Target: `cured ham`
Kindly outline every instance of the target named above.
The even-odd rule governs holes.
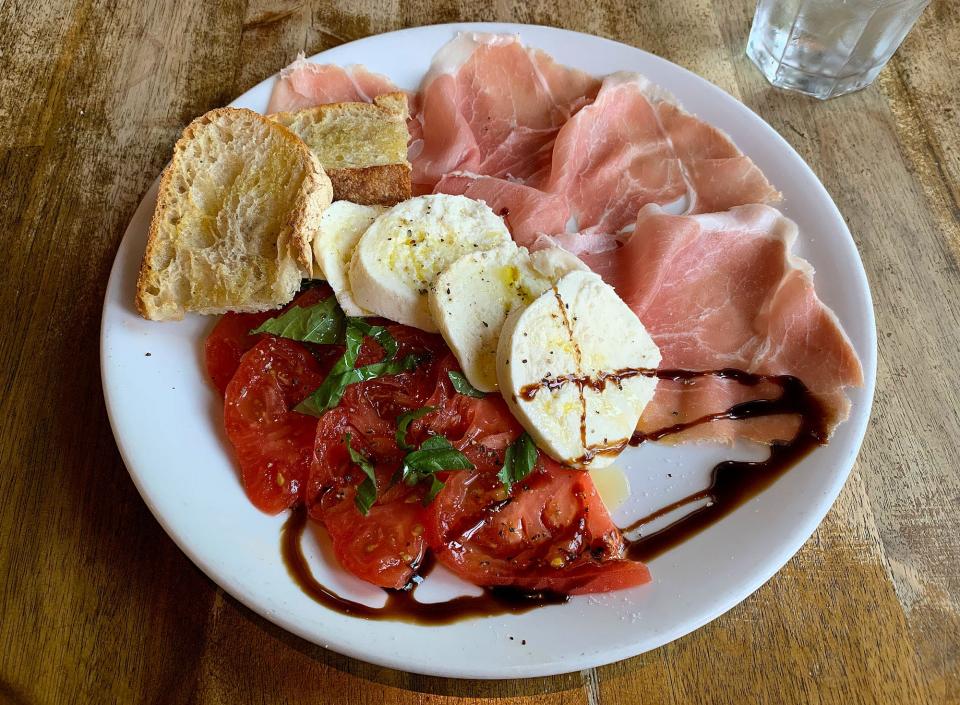
[[[741,152],[726,133],[686,112],[673,102],[662,100],[655,103],[660,124],[668,138],[682,169],[688,190],[689,205],[687,213],[697,214],[722,211],[740,205],[777,202],[782,196],[752,160]]]
[[[664,354],[663,366],[688,369],[741,368],[748,371],[799,376],[829,408],[831,428],[847,416],[849,404],[842,388],[862,382],[859,362],[831,312],[815,297],[810,266],[790,254],[797,227],[776,211],[760,204],[776,201],[780,194],[725,133],[684,111],[673,96],[637,73],[618,72],[600,80],[559,64],[543,52],[526,47],[513,35],[461,33],[439,51],[416,96],[411,96],[410,151],[415,192],[461,194],[485,202],[504,217],[516,242],[531,249],[558,244],[582,258],[616,288],[652,333]],[[331,101],[367,100],[396,88],[388,79],[357,66],[344,68],[307,63],[302,57],[281,73],[268,109],[289,110]],[[678,423],[775,390],[742,386],[730,380],[706,377],[684,383],[662,382],[641,423],[641,430]],[[678,438],[747,438],[763,441],[789,437],[796,420],[775,417],[700,425]]]
[[[772,207],[749,204],[723,213],[689,216],[670,215],[656,206],[648,206],[639,213],[634,232],[620,248],[581,258],[613,286],[646,326],[662,352],[661,368],[699,370],[734,368],[765,374],[788,374],[800,378],[825,408],[829,430],[848,417],[850,403],[843,388],[863,384],[860,362],[832,311],[821,302],[814,291],[812,266],[791,253],[798,227]],[[648,432],[722,410],[740,402],[770,394],[771,388],[745,387],[731,380],[706,378],[686,383],[660,381],[655,397],[641,419],[638,430]],[[764,442],[791,439],[798,421],[792,417],[771,417],[742,421],[718,421],[697,426],[677,438],[730,440],[736,436]]]
[[[419,118],[422,128],[422,147],[414,151],[413,182],[433,187],[445,174],[458,171],[523,180],[549,168],[552,143],[558,131],[571,115],[593,98],[599,88],[599,81],[586,73],[560,65],[544,52],[523,46],[516,35],[461,33],[439,51],[422,85]]]
[[[640,208],[651,203],[662,205],[675,204],[678,212],[699,213],[722,210],[738,205],[774,201],[780,196],[754,164],[738,150],[726,134],[680,109],[671,95],[636,73],[615,73],[606,78],[594,102],[577,113],[560,130],[554,146],[549,176],[540,188],[567,197],[581,229],[615,233],[633,223]]]
[[[544,52],[524,46],[516,35],[460,33],[437,53],[417,95],[411,95],[410,156],[414,193],[460,193],[487,200],[512,214],[507,220],[519,243],[526,244],[541,234],[556,235],[569,231],[616,233],[632,225],[641,207],[653,202],[687,214],[717,211],[743,204],[770,202],[780,197],[753,162],[739,151],[726,134],[681,110],[673,96],[638,74],[619,72],[600,80],[556,62]],[[342,67],[309,63],[301,57],[280,73],[267,111],[295,110],[323,103],[372,98],[397,88],[385,77],[358,66]],[[467,182],[465,176],[493,179]]]
[[[499,178],[461,173],[445,175],[435,187],[434,192],[455,195],[464,195],[470,198],[483,201],[496,213],[504,218],[514,240],[521,246],[533,248],[540,234],[563,232],[570,217],[570,210],[565,198],[538,190],[513,181]]]
[[[267,108],[267,113],[293,111],[328,103],[355,101],[371,102],[376,96],[396,91],[397,87],[385,76],[370,72],[362,66],[354,65],[345,68],[336,65],[307,62],[302,54],[291,65],[282,70],[273,90]]]

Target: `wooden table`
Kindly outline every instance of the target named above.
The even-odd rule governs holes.
[[[874,87],[826,104],[771,90],[744,56],[752,0],[545,1],[359,0],[354,2],[58,0],[45,3],[0,3],[0,283],[0,702],[382,703],[466,702],[495,697],[528,703],[960,703],[960,350],[960,69],[960,2],[936,0]],[[99,316],[108,273],[126,223],[170,153],[172,143],[189,119],[231,99],[288,63],[300,49],[308,54],[368,35],[407,26],[461,20],[496,20],[551,24],[607,36],[654,52],[715,82],[763,116],[803,155],[834,196],[858,242],[873,289],[880,341],[876,405],[860,460],[833,510],[809,542],[767,586],[709,626],[654,652],[618,664],[561,677],[528,681],[472,682],[423,677],[381,669],[312,646],[261,620],[218,589],[178,550],[151,516],[125,471],[107,424],[98,371]]]

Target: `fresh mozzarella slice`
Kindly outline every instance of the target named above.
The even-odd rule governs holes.
[[[610,464],[628,442],[643,411],[653,396],[657,379],[631,371],[655,369],[662,358],[658,348],[636,315],[600,277],[590,272],[576,271],[569,273],[527,307],[513,310],[504,324],[498,348],[497,367],[500,390],[517,418],[543,450],[560,462],[575,467],[602,467]]]
[[[354,300],[361,307],[392,320],[431,332],[439,330],[430,315],[427,295],[437,275],[453,261],[465,254],[490,249],[513,241],[503,221],[484,203],[461,196],[431,195],[411,199],[397,205],[377,218],[360,239],[350,261],[349,278]]]
[[[552,284],[570,272],[580,270],[589,271],[588,266],[577,257],[566,250],[556,246],[549,246],[530,253],[530,261],[533,268],[541,275],[550,280]]]
[[[531,254],[524,248],[508,243],[492,249],[466,254],[454,261],[438,275],[428,297],[431,315],[444,338],[455,354],[467,378],[474,387],[483,391],[494,391],[497,387],[496,356],[501,329],[508,314],[515,308],[527,306],[569,271],[588,269],[579,259],[558,248],[549,248]]]
[[[363,234],[378,216],[385,211],[386,207],[360,205],[345,201],[336,201],[324,210],[313,243],[314,262],[319,266],[321,274],[333,290],[342,309],[348,316],[368,316],[370,312],[360,307],[354,300],[350,287],[347,270],[354,249]]]

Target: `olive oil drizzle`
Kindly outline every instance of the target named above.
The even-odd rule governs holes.
[[[573,350],[575,366],[577,370],[582,370],[582,353],[578,343],[574,334],[574,330],[567,313],[567,306],[564,302],[558,288],[555,284],[552,288],[563,322],[569,340]],[[587,404],[583,386],[578,385],[578,389],[581,407],[580,425],[581,445],[587,447]],[[521,391],[521,395],[523,395],[523,391],[531,385],[526,385]]]

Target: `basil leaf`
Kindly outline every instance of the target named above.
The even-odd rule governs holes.
[[[319,417],[328,410],[338,405],[349,384],[371,380],[382,376],[397,374],[414,369],[421,360],[415,355],[408,355],[401,359],[375,363],[358,368],[351,368],[357,358],[355,352],[350,363],[350,328],[348,325],[347,336],[347,352],[336,364],[320,386],[293,409],[297,412]]]
[[[486,393],[479,390],[474,387],[460,371],[448,371],[448,376],[454,388],[458,393],[475,398],[482,398],[486,396]]]
[[[326,411],[338,405],[347,387],[354,383],[411,370],[419,363],[419,358],[411,354],[398,361],[394,359],[397,349],[397,343],[383,326],[372,326],[359,318],[349,317],[346,321],[344,337],[345,351],[343,355],[335,364],[321,385],[293,409],[298,412],[319,417]],[[363,338],[367,335],[372,336],[384,349],[388,356],[382,361],[359,368],[355,368]]]
[[[377,498],[377,488],[375,470],[373,466],[366,457],[352,448],[351,443],[351,433],[346,433],[345,442],[351,461],[360,467],[367,477],[357,486],[354,499],[355,504],[360,513],[366,516]]]
[[[257,328],[250,331],[250,334],[268,333],[297,341],[321,344],[334,344],[343,339],[345,317],[334,296],[330,296],[323,301],[308,307],[294,306],[280,315],[267,320]]]
[[[418,409],[403,413],[398,419],[395,439],[398,446],[404,450],[412,450],[415,448],[406,442],[406,434],[410,424],[414,421],[436,410],[436,407],[426,406]]]
[[[513,483],[519,482],[526,478],[532,471],[536,463],[538,451],[536,446],[529,434],[525,432],[506,449],[503,467],[497,475],[509,494],[512,488]]]
[[[431,477],[431,485],[423,501],[423,505],[426,506],[430,504],[435,498],[438,493],[445,487],[445,483],[441,481],[433,474]]]
[[[351,317],[347,319],[348,326],[353,327],[357,330],[364,336],[372,337],[385,351],[385,361],[394,359],[398,351],[398,343],[384,326],[375,326],[371,325],[361,318],[355,317]]]
[[[437,472],[459,470],[473,470],[474,466],[464,454],[454,448],[447,439],[441,436],[431,436],[420,445],[420,449],[408,453],[403,461],[404,479],[413,474],[426,476]]]
[[[345,345],[345,353],[335,365],[332,371],[338,373],[346,371],[354,368],[359,354],[363,339],[363,333],[358,327],[354,325],[352,320],[348,320],[345,331],[344,339]]]
[[[410,354],[398,360],[384,361],[370,364],[351,371],[355,378],[348,383],[367,381],[378,377],[397,374],[413,370],[421,361],[421,356]]]
[[[345,333],[345,352],[335,364],[319,387],[294,407],[294,411],[319,417],[326,411],[337,405],[349,383],[345,378],[351,373],[355,372],[354,368],[362,340],[362,334],[348,322]]]
[[[405,456],[400,471],[400,478],[410,487],[420,482],[429,481],[430,486],[423,500],[424,505],[430,504],[445,484],[436,477],[436,473],[448,471],[473,470],[474,466],[464,454],[454,448],[448,440],[441,436],[432,436],[423,442],[418,450],[412,451]]]
[[[443,449],[445,450],[453,448],[452,444],[443,436],[431,435],[421,443],[420,450],[436,450]]]

